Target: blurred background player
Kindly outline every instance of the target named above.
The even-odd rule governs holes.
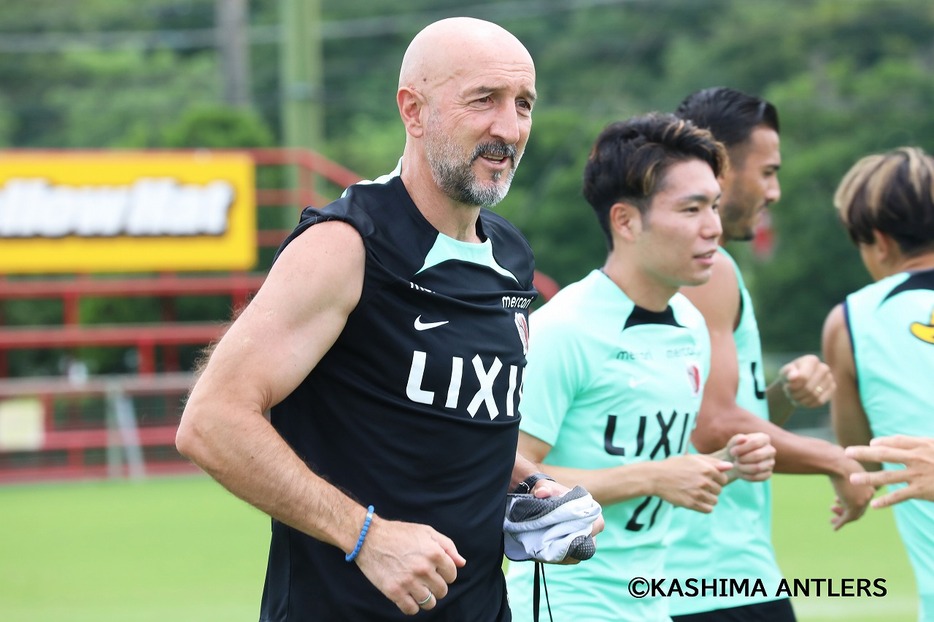
[[[858,248],[863,262],[875,282],[851,294],[830,312],[824,325],[823,354],[833,370],[838,389],[831,403],[832,424],[841,445],[867,445],[874,436],[911,435],[928,438],[914,440],[900,437],[875,445],[876,452],[866,451],[850,453],[870,462],[865,466],[878,471],[881,462],[895,462],[898,457],[910,463],[915,450],[924,467],[924,447],[931,460],[931,439],[934,435],[934,211],[934,159],[919,148],[905,147],[861,158],[844,176],[833,199],[843,225]],[[934,621],[934,504],[919,500],[906,500],[895,507],[895,520],[916,576],[919,593],[919,621]],[[931,461],[924,470],[910,475],[902,468],[887,463],[884,476],[857,478],[871,482],[892,484],[909,479],[926,482],[930,495]]]
[[[716,87],[693,93],[681,103],[675,114],[711,132],[727,149],[729,164],[719,178],[723,193],[720,211],[723,230],[710,278],[705,284],[680,290],[703,313],[711,338],[711,369],[691,443],[698,452],[708,452],[722,446],[734,433],[756,431],[768,434],[777,452],[775,472],[828,475],[839,499],[832,521],[835,530],[859,516],[872,495],[872,487],[850,484],[849,475],[864,469],[835,444],[816,438],[794,434],[781,428],[796,406],[817,407],[827,402],[834,390],[834,380],[827,366],[814,355],[801,356],[782,367],[778,380],[766,388],[759,333],[751,298],[736,263],[722,246],[730,242],[752,240],[757,219],[764,210],[781,198],[777,174],[781,165],[778,113],[772,103],[729,88]],[[784,622],[796,619],[789,599],[775,597],[774,589],[782,578],[771,541],[771,483],[738,482],[724,492],[711,515],[676,510],[665,576],[671,578],[762,580],[768,594],[670,598],[671,613],[677,620],[721,622],[754,620]]]

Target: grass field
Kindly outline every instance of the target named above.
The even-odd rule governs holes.
[[[849,622],[913,622],[917,619],[916,588],[906,553],[897,534],[891,510],[867,510],[866,516],[835,533],[829,525],[832,488],[827,478],[812,476],[775,476],[773,539],[780,566],[786,579],[829,578],[833,579],[854,578],[885,579],[886,597],[880,598],[813,597],[793,600],[800,622],[843,620]]]
[[[232,622],[257,620],[269,530],[268,519],[202,476],[130,482],[103,482],[0,487],[0,620],[20,622]],[[872,511],[859,522],[833,534],[828,525],[831,488],[823,477],[777,477],[775,483],[775,543],[785,577],[801,579],[884,578],[888,594],[883,598],[813,597],[794,600],[800,622],[843,620],[850,622],[912,622],[915,618],[914,582],[889,510]]]

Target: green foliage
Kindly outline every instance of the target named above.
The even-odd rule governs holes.
[[[930,145],[934,136],[934,122],[920,110],[930,110],[934,102],[934,87],[920,58],[907,63],[882,56],[876,64],[857,70],[852,59],[836,61],[770,90],[768,94],[782,112],[783,138],[782,200],[774,209],[780,248],[771,262],[755,266],[759,283],[755,296],[769,322],[760,325],[766,349],[814,350],[819,347],[819,331],[826,313],[848,293],[870,281],[856,251],[839,225],[831,200],[839,180],[852,163],[867,153],[887,150],[905,144]],[[791,308],[793,313],[780,313]]]
[[[603,265],[607,251],[602,231],[591,208],[581,194],[582,172],[591,144],[604,124],[583,118],[569,110],[543,107],[536,111],[532,137],[520,164],[509,194],[497,209],[518,226],[532,243],[535,251],[537,267],[563,285],[579,279],[592,269]],[[538,133],[540,126],[546,126],[551,131]]]
[[[352,119],[345,135],[338,140],[328,142],[323,151],[327,156],[368,179],[390,172],[395,166],[402,153],[405,139],[405,133],[400,122],[378,122],[368,116],[360,116]]]
[[[7,98],[0,95],[0,148],[11,145],[13,135],[16,121]]]
[[[81,0],[79,4],[64,4],[59,0],[6,0],[3,4],[3,30],[10,32],[45,32],[70,34],[94,31],[118,31],[202,27],[204,22],[213,18],[214,0],[140,0],[129,7],[124,3],[111,0]]]
[[[262,120],[255,112],[218,104],[210,104],[192,107],[175,123],[166,127],[162,134],[162,146],[176,148],[213,148],[217,149],[241,147],[269,147],[274,145],[272,133]]]
[[[55,61],[57,79],[37,94],[39,112],[44,119],[41,128],[35,128],[30,137],[17,136],[29,146],[48,147],[158,147],[160,128],[176,123],[180,114],[189,107],[218,102],[220,91],[216,63],[212,57],[203,55],[182,60],[178,55],[166,50],[150,54],[132,50],[116,52],[90,51],[66,55]]]
[[[321,151],[368,178],[389,171],[401,153],[404,139],[394,100],[400,62],[408,40],[428,22],[460,13],[496,21],[517,34],[535,57],[539,96],[532,137],[509,196],[498,209],[523,229],[536,251],[538,267],[565,284],[601,264],[606,253],[602,235],[580,192],[580,171],[592,140],[605,123],[651,110],[673,110],[686,94],[703,87],[722,84],[766,96],[778,105],[782,122],[782,200],[773,209],[777,251],[769,261],[739,252],[759,309],[765,347],[771,350],[815,350],[825,313],[848,292],[869,281],[857,255],[836,220],[830,201],[841,174],[862,155],[904,144],[934,145],[934,43],[934,7],[925,0],[736,0],[501,3],[481,0],[467,6],[456,0],[412,0],[404,4],[366,0],[321,0],[324,74],[323,93],[325,141]],[[213,28],[214,0],[83,1],[81,11],[64,11],[56,0],[7,0],[0,11],[4,33],[63,33],[63,38],[98,32],[153,31],[150,43],[134,46],[74,42],[60,49],[31,53],[0,53],[0,143],[18,147],[77,147],[240,146],[266,144],[277,135],[280,103],[278,47],[266,40],[251,47],[253,96],[261,120],[223,109],[218,56],[212,45],[173,48],[166,32]],[[251,25],[269,29],[282,18],[279,0],[251,1]]]

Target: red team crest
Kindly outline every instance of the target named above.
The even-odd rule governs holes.
[[[515,315],[515,324],[516,324],[523,351],[523,355],[528,355],[529,333],[529,329],[526,316],[522,313],[517,312]]]
[[[697,396],[701,389],[701,381],[700,370],[697,364],[693,363],[689,363],[686,370],[692,391],[693,396]]]

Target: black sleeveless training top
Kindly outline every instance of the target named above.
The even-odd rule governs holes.
[[[336,343],[307,378],[284,401],[272,408],[271,421],[280,434],[314,471],[386,519],[429,524],[452,539],[467,563],[435,610],[419,612],[419,620],[502,622],[510,620],[502,572],[502,531],[505,498],[515,460],[519,415],[518,408],[528,340],[527,312],[536,294],[532,284],[534,261],[528,242],[507,220],[486,209],[481,210],[477,229],[484,244],[467,244],[439,234],[418,211],[398,176],[386,182],[352,186],[342,198],[321,209],[305,208],[298,225],[281,248],[318,221],[339,220],[350,223],[361,235],[367,252],[362,296]],[[399,620],[408,619],[366,579],[355,563],[345,563],[343,552],[274,521],[260,622],[355,620]]]

